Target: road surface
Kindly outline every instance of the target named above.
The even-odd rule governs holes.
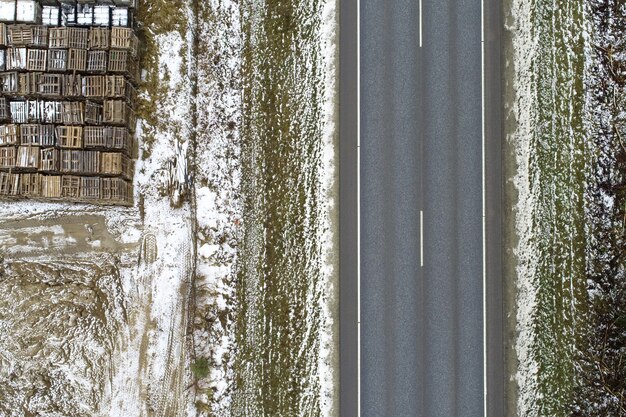
[[[360,130],[360,204],[361,210],[360,239],[361,303],[360,328],[361,366],[360,409],[362,417],[400,417],[503,416],[503,386],[500,230],[500,143],[501,139],[499,27],[500,7],[497,0],[485,0],[485,24],[483,33],[481,0],[360,0],[360,46],[361,97]],[[347,350],[351,345],[350,333],[341,334],[342,371],[352,376]],[[342,375],[342,416],[354,416],[346,394],[346,381]],[[348,310],[349,295],[342,294],[343,312]],[[486,43],[483,67],[483,34]]]
[[[358,43],[357,21],[358,13],[358,0],[340,0],[339,5],[340,26],[339,105],[339,156],[340,160],[339,177],[339,275],[340,298],[339,303],[339,359],[340,363],[339,382],[339,416],[344,417],[358,417],[358,412],[358,308],[358,214],[358,195],[357,191],[358,173],[357,147],[358,143],[358,85],[357,81]]]

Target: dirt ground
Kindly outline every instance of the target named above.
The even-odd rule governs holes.
[[[182,210],[184,215],[167,219],[176,230],[152,226],[164,223],[155,218],[153,224],[145,223],[156,214],[148,210],[143,221],[136,209],[20,203],[0,204],[0,249],[3,257],[0,277],[0,324],[8,336],[0,345],[0,399],[0,416],[24,416],[40,413],[58,413],[65,416],[101,415],[172,416],[185,415],[190,396],[183,391],[189,380],[185,340],[186,317],[183,302],[188,298],[190,239],[167,239],[181,231],[190,232],[188,211]],[[160,300],[160,305],[154,306],[154,300]],[[184,260],[173,264],[172,259]]]
[[[123,207],[20,201],[0,201],[0,326],[5,337],[0,343],[0,417],[23,417],[37,415],[75,417],[153,416],[172,417],[194,415],[194,394],[190,364],[192,350],[188,336],[188,306],[195,263],[194,213],[190,199],[180,195],[188,184],[187,162],[189,155],[191,87],[188,76],[188,27],[176,26],[176,19],[158,20],[160,13],[150,13],[151,19],[145,17],[149,11],[144,2],[137,14],[143,21],[144,69],[140,97],[136,168],[134,182],[134,206]],[[174,5],[178,14],[190,16],[189,3],[183,2],[177,6],[169,3],[160,10],[166,14]],[[150,1],[150,7],[158,6],[159,1]]]

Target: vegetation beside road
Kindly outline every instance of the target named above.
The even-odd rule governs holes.
[[[518,413],[525,416],[550,417],[626,415],[626,279],[626,132],[626,116],[623,111],[626,100],[626,44],[622,41],[626,26],[626,9],[619,0],[559,0],[549,5],[537,0],[514,0],[513,14],[532,9],[529,28],[518,26],[512,36],[524,37],[533,56],[529,57],[516,50],[517,104],[516,122],[530,133],[513,135],[518,141],[518,165],[522,167],[517,181],[522,197],[518,205],[518,232],[522,250],[518,250],[518,331],[517,350],[520,360],[517,379],[519,386]]]
[[[626,144],[623,139],[626,135],[626,117],[624,110],[626,103],[626,44],[622,41],[626,30],[626,9],[622,1],[612,0],[595,0],[588,3],[589,23],[591,36],[590,57],[593,63],[587,78],[589,109],[589,137],[597,150],[588,187],[589,249],[590,257],[586,272],[589,310],[587,321],[589,325],[582,344],[583,348],[576,360],[579,377],[575,391],[572,414],[576,417],[606,415],[616,416],[626,415],[626,215]]]

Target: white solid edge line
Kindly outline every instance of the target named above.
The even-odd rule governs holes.
[[[360,0],[357,0],[357,93],[357,186],[357,380],[357,415],[361,417],[361,244],[361,181],[360,176],[361,164],[360,160],[361,118],[360,104],[361,96],[360,49]]]
[[[419,47],[422,47],[422,33],[423,35],[422,26],[423,26],[422,23],[423,19],[422,18],[422,0],[419,0]]]
[[[484,4],[484,0],[481,0],[481,103],[481,119],[482,141],[482,236],[482,252],[483,275],[482,279],[483,283],[483,391],[483,397],[484,417],[488,417],[488,390],[487,379],[488,375],[487,370],[487,290],[486,285],[487,281],[486,258],[486,181],[485,177],[486,173],[485,150],[485,73],[484,69],[485,65],[484,32],[484,15],[485,11]]]

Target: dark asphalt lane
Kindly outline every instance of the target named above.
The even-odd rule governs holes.
[[[358,43],[357,28],[358,0],[343,0],[339,3],[340,11],[339,103],[339,156],[340,160],[339,179],[339,248],[340,252],[339,267],[339,289],[340,293],[339,308],[339,359],[340,363],[339,384],[339,413],[341,417],[358,417],[358,411],[358,290],[358,214],[358,196],[357,192],[358,170],[357,166],[358,122],[358,86],[357,81]]]
[[[421,18],[417,0],[361,0],[361,323],[361,415],[365,417],[396,416],[419,417],[484,416],[483,303],[483,226],[481,26],[481,0],[423,1]],[[487,269],[498,282],[497,227],[492,232],[487,246],[495,251],[487,259],[495,264]],[[499,117],[489,116],[489,143],[500,140]],[[488,350],[496,355],[501,336],[497,322],[489,336]],[[499,188],[498,170],[489,168],[488,190]],[[488,106],[499,106],[498,86],[490,86]],[[497,379],[501,366],[499,357],[495,356],[487,374]],[[486,152],[489,163],[499,164],[498,151],[490,147]],[[498,12],[489,7],[489,25],[499,24]],[[498,288],[489,293],[489,305],[498,303]],[[489,61],[491,75],[500,55],[497,50]],[[489,405],[490,415],[501,417],[496,406]],[[423,234],[423,267],[420,255],[420,234]],[[421,19],[423,43],[419,48],[419,23]],[[424,229],[420,231],[420,211],[423,211]],[[498,222],[497,214],[487,218]]]

